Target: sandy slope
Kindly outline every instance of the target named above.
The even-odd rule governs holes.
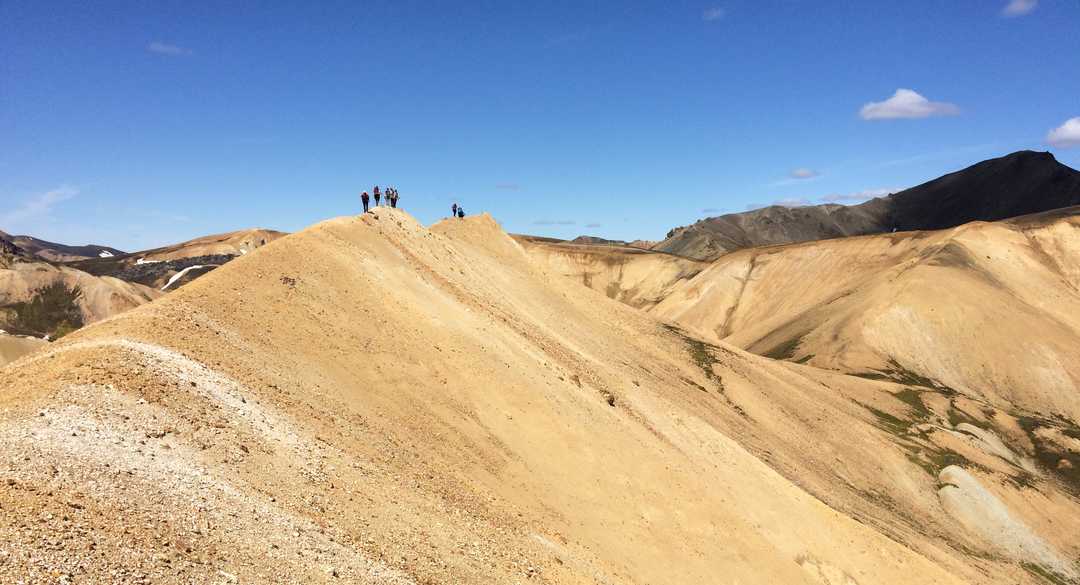
[[[82,271],[63,266],[56,266],[40,262],[17,262],[5,269],[0,269],[0,306],[29,300],[40,288],[56,283],[62,283],[69,288],[78,287],[83,292],[78,304],[86,323],[91,323],[140,305],[161,296],[160,292],[145,286],[106,276],[94,276]]]
[[[206,236],[173,245],[134,254],[146,261],[164,261],[203,256],[226,255],[242,255],[285,235],[283,232],[257,228]]]
[[[612,298],[637,308],[648,308],[654,306],[674,290],[676,285],[692,277],[709,265],[705,262],[663,253],[650,252],[630,246],[592,245],[520,236],[515,236],[515,240],[519,242],[532,258],[552,271],[569,277]]]
[[[604,583],[1034,583],[1020,561],[1068,574],[1078,553],[1076,502],[1049,484],[1023,490],[995,481],[1007,463],[924,470],[871,409],[908,417],[909,403],[894,397],[903,387],[770,360],[724,345],[710,346],[539,266],[487,216],[448,221],[426,230],[401,211],[382,209],[362,217],[331,220],[271,243],[160,300],[80,331],[0,370],[0,581],[60,579],[95,582]],[[967,435],[928,415],[931,432]]]
[[[0,333],[0,366],[41,348],[49,343],[40,339],[28,337],[9,335],[5,333]]]
[[[741,251],[719,260],[656,307],[655,313],[755,352],[851,373],[899,369],[911,371],[971,397],[983,399],[995,406],[1015,405],[1028,410],[1080,422],[1080,243],[1080,207],[1067,211],[1002,223],[976,223],[938,232],[910,232]]]

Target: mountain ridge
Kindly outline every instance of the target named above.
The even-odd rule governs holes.
[[[652,248],[701,259],[714,259],[728,252],[749,247],[898,231],[951,228],[971,221],[993,221],[1080,204],[1080,172],[1060,163],[1048,152],[1020,151],[1005,156],[980,162],[908,189],[856,205],[827,204],[797,207],[771,206],[757,210],[704,219],[693,224],[671,230],[665,239]]]
[[[991,454],[993,435],[977,443],[946,406],[924,416],[901,383],[853,377],[758,356],[723,342],[713,342],[607,298],[543,266],[485,214],[423,227],[401,210],[380,210],[360,216],[333,219],[278,239],[153,302],[75,332],[47,348],[0,368],[0,460],[9,462],[0,485],[0,540],[10,553],[0,576],[39,579],[61,573],[101,582],[123,570],[160,583],[208,582],[223,577],[242,582],[467,583],[479,582],[608,583],[710,582],[720,573],[742,583],[908,583],[913,573],[924,583],[1033,583],[1028,571],[1074,576],[1065,559],[1076,555],[1074,503],[1040,478],[1041,506],[1025,506],[1011,480],[1027,462],[1002,463]],[[933,425],[932,442],[897,435],[898,420]],[[64,540],[64,549],[40,546],[46,534]],[[948,440],[964,457],[939,450]]]

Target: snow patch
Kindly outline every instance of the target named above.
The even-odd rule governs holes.
[[[1062,557],[1024,523],[1011,515],[1007,506],[964,469],[957,466],[948,466],[939,473],[939,480],[942,485],[937,492],[944,510],[971,532],[982,537],[987,543],[1016,560],[1035,563],[1070,579],[1076,577],[1076,571]]]
[[[169,280],[161,289],[163,291],[169,288],[173,284],[181,278],[188,272],[195,269],[200,269],[206,267],[213,266],[215,265],[194,265],[183,269],[172,276]]]
[[[110,251],[103,250],[98,253],[100,258],[109,258],[114,257],[114,253],[113,255]]]
[[[147,260],[143,258],[140,258],[136,261],[136,265],[140,265],[158,263],[164,262],[161,260]]]

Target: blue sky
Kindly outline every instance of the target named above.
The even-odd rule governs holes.
[[[1080,3],[1074,0],[840,1],[494,2],[440,3],[412,1],[288,3],[60,2],[8,0],[0,4],[0,229],[75,244],[94,242],[135,250],[215,232],[257,226],[293,231],[325,218],[357,212],[359,191],[376,183],[397,185],[403,205],[425,223],[437,220],[455,200],[471,212],[490,211],[509,231],[569,237],[584,233],[624,239],[661,239],[668,229],[708,216],[775,202],[855,201],[860,195],[907,187],[986,158],[1025,148],[1052,151],[1064,163],[1080,169],[1080,115]]]

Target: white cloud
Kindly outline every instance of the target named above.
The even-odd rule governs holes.
[[[900,88],[896,90],[893,96],[883,102],[871,102],[864,105],[860,111],[860,116],[865,120],[896,119],[913,119],[940,116],[955,115],[959,113],[959,109],[956,105],[945,102],[933,102],[912,90]]]
[[[26,229],[28,223],[41,221],[50,219],[52,210],[57,204],[75,197],[79,193],[78,189],[68,186],[63,186],[53,190],[33,196],[14,209],[0,212],[0,226],[10,229],[18,228],[24,231],[32,231]]]
[[[1002,11],[1002,15],[1008,17],[1014,17],[1026,15],[1032,12],[1037,6],[1039,0],[1011,0],[1008,4]]]
[[[820,173],[814,170],[807,168],[798,168],[790,171],[789,178],[802,180],[815,178],[820,176]]]
[[[811,205],[811,201],[805,198],[785,198],[773,202],[773,205],[776,205],[786,207],[801,207]]]
[[[707,9],[703,12],[702,17],[704,21],[709,22],[716,21],[722,19],[726,14],[725,9],[718,7],[713,7]]]
[[[190,49],[176,45],[165,43],[158,41],[153,41],[147,46],[147,50],[154,53],[172,56],[186,56],[190,55],[194,52]]]
[[[819,171],[807,168],[796,168],[788,172],[787,178],[779,180],[768,185],[771,187],[781,187],[796,184],[801,184],[817,180],[823,177]]]
[[[1046,141],[1049,145],[1061,148],[1068,148],[1080,146],[1080,117],[1075,117],[1064,122],[1061,126],[1050,131],[1047,136]]]
[[[876,197],[880,197],[892,194],[901,189],[870,189],[859,192],[843,194],[830,194],[820,197],[821,201],[828,203],[857,202],[865,201]]]

